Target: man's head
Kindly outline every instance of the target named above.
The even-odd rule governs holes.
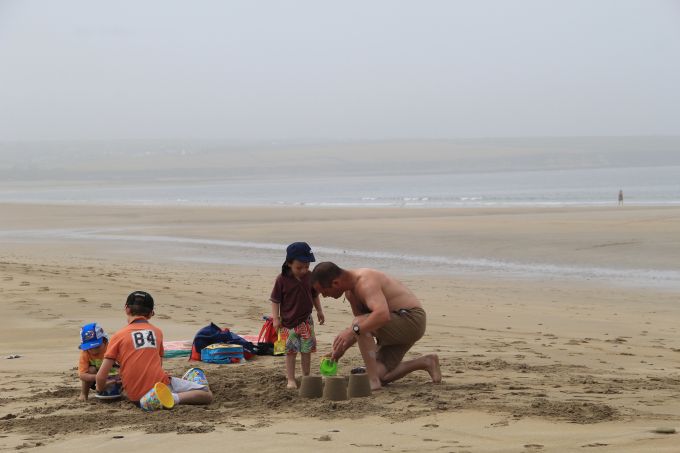
[[[131,293],[127,298],[125,306],[131,316],[138,316],[151,317],[154,309],[154,301],[152,297],[149,293],[142,291],[136,291]]]
[[[311,283],[317,292],[321,294],[325,297],[332,297],[337,299],[343,294],[346,289],[341,284],[341,277],[345,271],[334,263],[330,262],[322,262],[315,267],[311,275]]]

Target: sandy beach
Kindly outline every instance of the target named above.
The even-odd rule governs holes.
[[[190,448],[205,451],[319,451],[539,452],[548,451],[679,452],[680,434],[659,434],[656,428],[680,428],[680,284],[676,278],[680,269],[680,207],[445,209],[140,207],[75,205],[4,204],[0,206],[0,450],[77,451],[85,446],[132,451],[164,452]],[[283,254],[275,245],[305,239],[316,249],[317,261],[332,260],[345,267],[382,266],[406,283],[421,299],[428,314],[428,331],[408,356],[436,351],[442,364],[443,384],[432,385],[426,372],[415,373],[366,398],[339,402],[300,399],[295,391],[285,391],[284,361],[277,357],[259,357],[245,364],[204,366],[217,401],[207,407],[178,407],[170,411],[144,413],[127,402],[78,401],[77,363],[80,325],[96,320],[111,334],[124,325],[123,303],[130,290],[145,289],[154,295],[158,307],[152,322],[163,329],[166,340],[190,340],[198,329],[212,321],[239,334],[257,334]],[[337,333],[352,321],[347,302],[323,298],[326,325],[316,327],[320,350],[312,359],[313,372]],[[339,362],[341,375],[362,363],[356,347]],[[180,374],[190,366],[185,357],[165,360],[167,370]],[[482,265],[458,271],[448,268],[458,260]]]

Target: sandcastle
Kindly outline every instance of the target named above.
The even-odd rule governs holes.
[[[349,378],[348,391],[348,398],[365,397],[372,395],[368,374],[363,373],[361,374],[351,374]]]
[[[302,376],[301,381],[299,392],[300,396],[306,398],[318,398],[322,396],[323,392],[323,384],[321,376]]]
[[[347,381],[345,377],[339,376],[328,376],[326,378],[323,393],[323,398],[333,401],[339,401],[348,399],[347,385]]]

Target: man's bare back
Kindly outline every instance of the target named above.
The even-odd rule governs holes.
[[[395,312],[402,309],[422,308],[422,304],[412,292],[401,282],[379,271],[368,268],[362,268],[351,271],[357,279],[356,284],[352,290],[348,290],[345,294],[356,313],[364,313],[372,310],[374,308],[367,305],[366,301],[375,289],[381,292],[388,306],[390,312]]]

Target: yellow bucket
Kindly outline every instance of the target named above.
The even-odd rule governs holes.
[[[150,411],[159,410],[163,408],[171,409],[174,405],[174,400],[171,391],[166,385],[161,382],[157,382],[154,387],[141,398],[139,402],[141,408],[145,411]]]

